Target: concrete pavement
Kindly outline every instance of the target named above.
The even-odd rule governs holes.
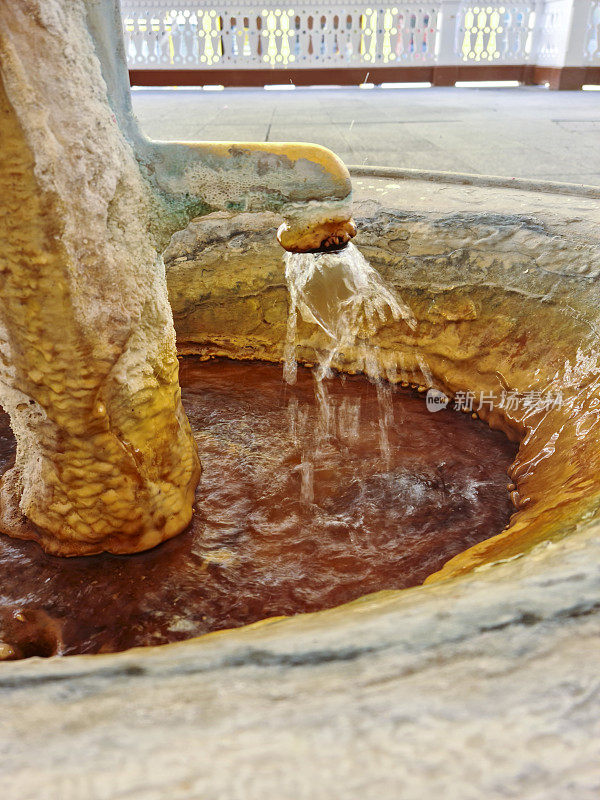
[[[333,149],[346,163],[430,169],[576,182],[600,185],[600,92],[552,92],[538,86],[496,89],[437,88],[421,89],[295,89],[290,91],[238,90],[213,91],[136,89],[132,92],[134,108],[145,131],[153,138],[248,141],[312,141]]]

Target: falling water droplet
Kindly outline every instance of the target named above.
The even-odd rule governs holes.
[[[313,479],[314,469],[312,461],[302,459],[301,464],[300,463],[301,483],[301,500],[307,504],[313,503],[314,499],[314,490]]]

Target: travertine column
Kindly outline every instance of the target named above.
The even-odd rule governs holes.
[[[163,263],[150,232],[154,197],[140,173],[133,151],[122,135],[107,101],[106,89],[86,26],[84,3],[57,0],[22,0],[0,4],[0,402],[9,412],[18,443],[16,465],[2,479],[1,530],[14,536],[37,539],[48,552],[68,556],[102,551],[132,552],[148,548],[178,533],[188,524],[200,468],[192,433],[181,406],[174,328],[167,298]]]

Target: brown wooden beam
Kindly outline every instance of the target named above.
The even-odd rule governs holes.
[[[131,85],[145,86],[158,85],[180,86],[201,85],[222,85],[230,87],[260,87],[271,84],[284,84],[291,83],[298,86],[325,85],[357,85],[367,82],[377,83],[392,82],[431,82],[433,70],[432,66],[415,67],[308,68],[284,69],[280,68],[236,69],[196,69],[186,70],[134,69],[129,71]]]
[[[355,86],[367,82],[373,83],[430,82],[436,86],[453,86],[456,81],[485,81],[516,80],[527,85],[549,83],[551,89],[580,89],[583,84],[600,84],[600,67],[581,67],[559,68],[528,65],[464,64],[453,66],[405,66],[346,68],[307,68],[285,69],[279,68],[237,69],[134,69],[129,71],[131,86],[188,86],[223,85],[227,87],[261,87],[265,85],[291,83],[298,86],[325,85]]]
[[[561,68],[536,66],[534,70],[535,84],[549,83],[549,88],[556,90],[580,90],[583,85],[590,84],[600,84],[600,67],[567,67]]]

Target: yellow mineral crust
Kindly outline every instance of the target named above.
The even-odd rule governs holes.
[[[0,283],[0,404],[9,412],[17,443],[16,463],[1,480],[0,530],[13,536],[37,540],[48,552],[59,555],[78,555],[108,551],[118,553],[141,551],[179,533],[189,522],[200,469],[195,443],[181,404],[173,323],[167,296],[163,263],[148,233],[152,202],[131,150],[117,128],[103,94],[103,81],[84,50],[91,47],[85,32],[83,13],[63,16],[57,4],[47,3],[34,15],[25,3],[0,5]]]
[[[345,246],[356,234],[356,227],[352,219],[332,219],[313,224],[308,222],[303,225],[294,225],[294,221],[288,219],[279,227],[277,235],[279,242],[288,252],[303,253],[303,252],[333,250]]]

